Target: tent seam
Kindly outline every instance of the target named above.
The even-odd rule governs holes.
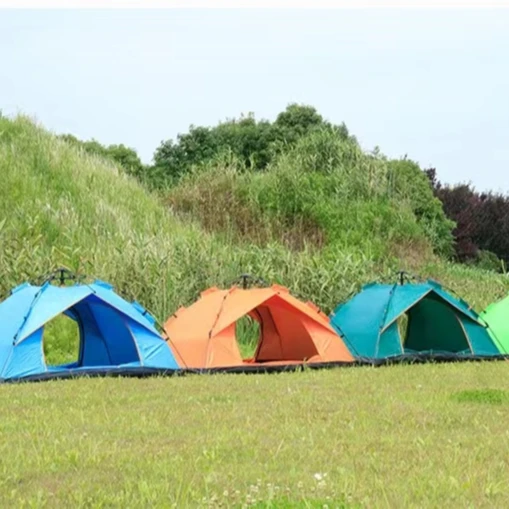
[[[381,335],[385,332],[386,328],[384,328],[384,323],[387,316],[390,305],[396,289],[398,287],[398,283],[395,283],[392,288],[389,297],[382,319],[379,329],[377,337],[377,340],[375,352],[375,357],[378,357]]]
[[[49,283],[47,283],[41,287],[39,291],[35,294],[30,305],[26,315],[25,316],[22,323],[15,334],[13,338],[13,345],[15,345],[18,343],[16,341],[21,332],[26,324],[31,313],[34,307],[36,302],[40,297],[46,288]]]
[[[205,365],[208,365],[208,357],[210,349],[210,345],[213,331],[214,327],[218,324],[219,318],[223,310],[226,299],[232,294],[235,289],[235,287],[227,291],[220,304],[218,312],[210,330],[208,336],[207,348],[205,354]]]

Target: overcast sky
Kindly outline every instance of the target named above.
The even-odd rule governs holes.
[[[0,11],[0,108],[4,114],[23,112],[33,116],[56,133],[72,133],[83,139],[95,138],[103,143],[123,143],[136,149],[147,163],[160,142],[188,129],[189,125],[210,125],[251,110],[259,118],[272,119],[292,101],[314,105],[330,122],[344,122],[366,150],[378,145],[383,152],[392,157],[407,155],[425,167],[436,166],[440,179],[448,183],[471,181],[479,189],[509,190],[509,10],[395,10],[277,11],[273,10],[107,11]]]

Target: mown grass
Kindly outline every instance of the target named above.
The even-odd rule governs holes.
[[[462,391],[454,394],[455,399],[460,402],[491,404],[498,405],[505,404],[509,404],[509,391],[497,389],[475,389]]]
[[[487,363],[396,366],[381,368],[350,368],[277,375],[225,375],[143,379],[97,379],[0,386],[0,507],[10,507],[262,507],[506,507],[509,503],[507,480],[509,473],[509,402],[494,404],[457,396],[469,391],[509,391],[508,363]]]

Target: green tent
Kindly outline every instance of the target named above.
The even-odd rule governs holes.
[[[352,299],[336,308],[331,317],[331,324],[343,338],[350,350],[355,356],[378,359],[406,355],[488,356],[499,355],[499,351],[489,334],[485,325],[467,303],[445,291],[439,283],[430,280],[422,283],[413,283],[402,280],[395,284],[384,284],[374,283],[367,285]]]
[[[509,354],[509,296],[499,301],[491,304],[480,314],[482,319],[489,327],[489,331],[492,338],[502,354]]]

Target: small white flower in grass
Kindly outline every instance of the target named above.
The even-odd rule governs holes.
[[[327,477],[327,473],[315,473],[314,476],[313,476],[316,481],[322,481]]]

